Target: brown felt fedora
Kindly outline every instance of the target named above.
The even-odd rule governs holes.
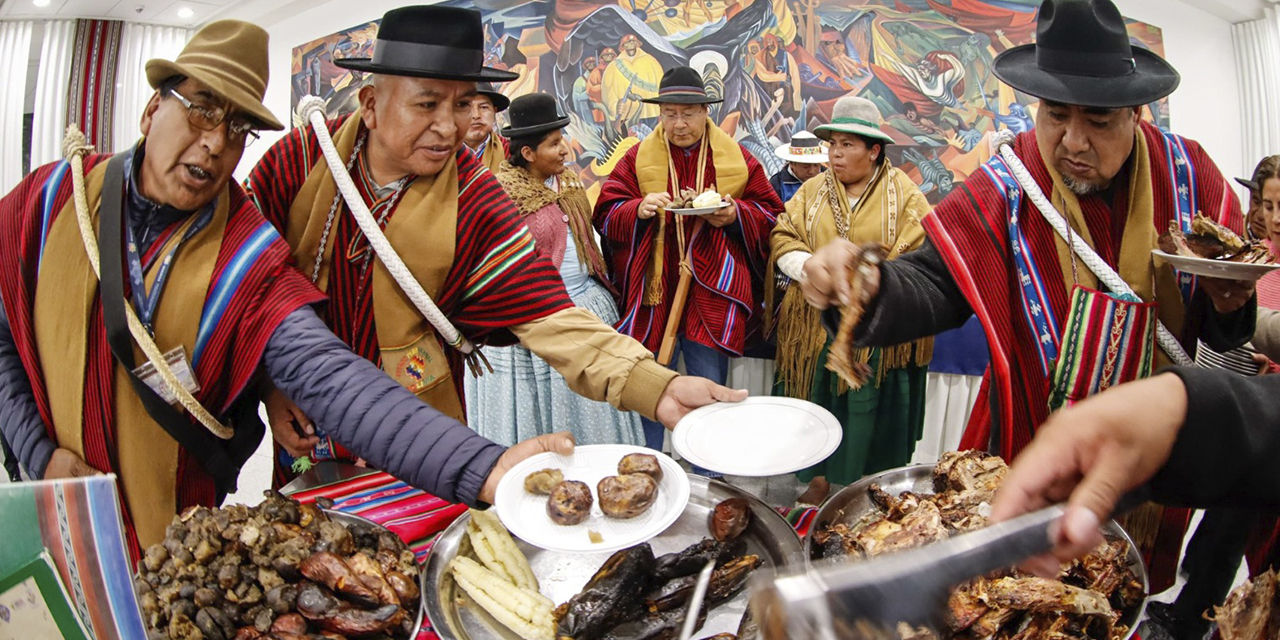
[[[268,33],[260,27],[239,20],[221,20],[210,23],[195,33],[179,55],[172,61],[160,59],[149,60],[145,66],[148,82],[155,89],[168,78],[179,75],[196,80],[227,100],[267,129],[284,130],[283,126],[262,102],[268,82]]]

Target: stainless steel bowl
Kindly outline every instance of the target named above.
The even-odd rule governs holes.
[[[371,520],[358,515],[327,509],[321,509],[330,520],[340,523],[349,528],[354,525],[380,530],[395,534],[385,527]],[[420,593],[419,609],[416,616],[413,628],[420,631],[426,612],[428,599],[424,581],[424,574],[419,566],[419,573],[417,577]],[[409,638],[416,638],[418,634],[416,630]],[[397,540],[401,539],[396,535]],[[406,543],[405,548],[409,549]]]
[[[871,484],[879,484],[884,491],[894,496],[906,491],[922,494],[935,494],[932,481],[933,464],[921,464],[897,468],[866,477],[830,496],[817,513],[804,543],[804,557],[807,564],[812,564],[815,550],[812,535],[823,523],[852,525],[860,521],[874,516],[880,511],[871,501],[868,491]],[[1128,564],[1141,582],[1145,594],[1149,591],[1148,575],[1141,555],[1130,537],[1119,524],[1113,520],[1107,522],[1103,529],[1106,535],[1123,539],[1128,545]],[[1118,622],[1129,627],[1128,638],[1132,638],[1145,610],[1146,597],[1137,606],[1123,614]]]
[[[690,474],[690,498],[683,514],[671,527],[649,542],[657,555],[679,551],[710,535],[709,524],[710,514],[716,505],[728,498],[746,498],[752,511],[752,521],[742,535],[747,542],[748,553],[759,555],[764,561],[760,569],[801,563],[801,544],[792,527],[767,505],[755,497],[725,483]],[[520,640],[516,636],[473,603],[455,584],[447,569],[449,562],[460,553],[469,553],[470,545],[466,532],[469,515],[463,515],[441,534],[427,558],[423,580],[428,618],[441,640]],[[569,554],[543,550],[516,539],[517,545],[528,559],[543,594],[559,605],[578,593],[611,553]],[[712,610],[696,637],[736,631],[748,601],[746,590]]]

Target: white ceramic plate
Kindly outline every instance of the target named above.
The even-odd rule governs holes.
[[[811,466],[826,459],[839,446],[843,434],[841,426],[831,413],[817,404],[792,397],[751,397],[740,403],[718,403],[702,407],[687,414],[674,429],[672,440],[675,451],[691,463],[724,474],[757,477],[791,473]]]
[[[1168,262],[1175,268],[1183,272],[1201,276],[1241,281],[1256,281],[1271,271],[1280,268],[1280,264],[1251,264],[1231,262],[1206,258],[1182,256],[1169,254],[1159,249],[1153,249],[1152,254]]]
[[[701,207],[681,208],[677,209],[673,208],[667,210],[676,215],[704,215],[715,212],[724,207],[730,206],[727,201],[722,201],[719,205],[708,207]]]
[[[625,445],[588,445],[576,447],[571,457],[548,453],[538,454],[519,463],[504,476],[496,490],[495,507],[501,520],[511,533],[530,544],[548,550],[563,552],[611,552],[644,542],[660,534],[679,518],[689,500],[690,484],[684,470],[671,458],[659,452],[642,447]],[[656,456],[664,473],[655,503],[640,516],[624,520],[605,517],[600,508],[596,487],[603,477],[617,475],[617,464],[626,454],[642,453]],[[546,511],[547,496],[533,495],[524,490],[523,483],[528,474],[547,468],[561,469],[565,480],[583,481],[590,489],[594,500],[590,516],[582,523],[570,526],[558,525],[551,520]],[[597,544],[589,539],[588,531],[598,532],[603,540]]]

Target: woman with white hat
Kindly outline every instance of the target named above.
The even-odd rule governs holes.
[[[786,204],[805,181],[823,172],[828,161],[828,154],[825,145],[814,135],[807,131],[801,131],[794,134],[789,144],[780,145],[775,151],[776,156],[788,162],[786,166],[769,180],[771,185],[781,200]]]
[[[777,373],[774,393],[811,400],[832,411],[846,430],[839,448],[826,461],[797,475],[805,482],[824,475],[831,483],[848,484],[867,474],[908,463],[923,426],[926,372],[932,349],[931,337],[889,347],[855,350],[854,358],[875,372],[868,384],[853,390],[825,367],[830,340],[820,321],[820,312],[807,303],[797,283],[803,278],[803,265],[813,252],[837,237],[854,243],[879,242],[889,248],[889,260],[920,246],[925,237],[920,222],[931,208],[915,183],[902,171],[890,165],[885,151],[892,138],[881,131],[881,117],[876,105],[864,98],[847,96],[836,102],[831,123],[817,127],[814,134],[829,143],[830,170],[806,181],[787,204],[771,236],[771,268],[786,276],[781,300],[777,308]]]

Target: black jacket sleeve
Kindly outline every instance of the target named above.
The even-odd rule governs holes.
[[[879,294],[867,309],[861,323],[855,332],[856,343],[860,346],[880,347],[898,344],[933,335],[961,326],[972,315],[972,311],[956,284],[932,241],[927,239],[918,249],[881,265]],[[823,317],[829,327],[839,327],[839,313],[837,309],[828,311]]]
[[[1151,482],[1153,499],[1166,504],[1197,507],[1280,508],[1280,474],[1276,467],[1280,454],[1280,405],[1275,400],[1280,394],[1280,374],[1246,377],[1225,370],[1190,367],[1178,367],[1169,370],[1181,378],[1186,387],[1188,398],[1187,416],[1168,461]]]
[[[30,383],[18,352],[2,302],[0,302],[0,434],[19,462],[31,478],[41,478],[56,446],[38,412]]]
[[[448,501],[476,505],[478,493],[505,448],[482,437],[463,424],[437,411],[391,379],[372,363],[354,354],[341,340],[334,336],[310,307],[304,307],[288,315],[272,335],[264,355],[264,364],[272,382],[327,434],[372,465],[416,487]]]

